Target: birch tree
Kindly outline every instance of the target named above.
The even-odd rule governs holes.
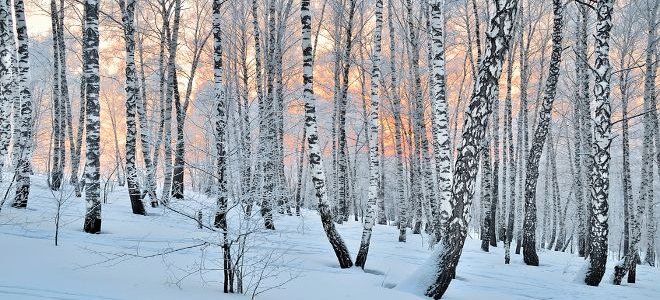
[[[446,71],[444,53],[444,16],[445,0],[432,0],[430,3],[431,12],[432,66],[432,94],[433,116],[435,121],[433,130],[434,144],[434,152],[436,164],[437,181],[439,186],[438,202],[438,212],[434,231],[436,234],[436,241],[439,241],[441,236],[445,233],[450,212],[449,201],[451,197],[451,154],[449,134],[448,103],[446,97]]]
[[[368,202],[361,242],[357,257],[356,258],[355,265],[364,269],[368,253],[372,231],[375,221],[376,205],[378,200],[380,183],[379,166],[379,132],[380,82],[381,72],[380,68],[381,58],[383,15],[383,0],[376,0],[375,5],[375,21],[376,25],[373,37],[374,43],[372,57],[371,86],[371,102],[370,104],[368,141],[369,145],[369,181]]]
[[[227,168],[226,139],[225,129],[227,124],[226,119],[226,113],[227,101],[225,93],[225,88],[223,84],[223,64],[222,60],[223,48],[221,18],[221,8],[226,0],[214,0],[212,6],[212,32],[213,36],[214,88],[214,97],[216,109],[215,136],[215,146],[217,153],[217,177],[218,191],[217,210],[214,223],[215,227],[221,229],[223,238],[222,242],[223,256],[223,273],[224,277],[223,284],[224,293],[233,293],[233,284],[234,276],[233,263],[231,257],[231,246],[228,235],[227,216],[228,204],[227,197],[228,191],[226,171]]]
[[[178,45],[179,29],[181,10],[181,0],[175,0],[174,7],[174,20],[171,29],[168,22],[164,29],[167,36],[165,40],[169,40],[169,50],[167,62],[167,79],[164,100],[163,118],[164,136],[163,142],[164,148],[164,180],[161,201],[165,204],[169,204],[170,195],[176,191],[173,186],[173,175],[172,148],[172,103],[179,101],[178,82],[176,68],[177,49]],[[169,13],[164,13],[163,18],[169,19]],[[164,11],[168,11],[164,7]]]
[[[136,71],[135,56],[135,23],[134,25],[136,0],[120,0],[120,6],[122,9],[122,17],[125,46],[125,56],[126,64],[125,69],[126,85],[125,89],[126,93],[126,133],[125,154],[126,163],[128,192],[131,204],[133,214],[145,215],[146,214],[142,200],[142,194],[139,186],[136,163],[137,125],[136,115],[138,98],[139,98],[139,85]]]
[[[59,16],[57,8],[57,1],[51,0],[50,6],[51,18],[51,28],[53,44],[53,82],[52,105],[52,126],[53,146],[52,165],[50,172],[49,184],[51,189],[55,191],[60,189],[62,181],[64,162],[65,157],[63,155],[64,139],[63,135],[65,130],[63,127],[65,119],[62,113],[63,102],[60,83],[60,61],[59,32],[61,29],[59,26]]]
[[[595,97],[594,138],[592,145],[593,165],[593,173],[591,183],[591,229],[589,263],[585,279],[586,285],[597,286],[604,275],[607,258],[608,216],[609,175],[611,132],[611,123],[610,86],[611,68],[609,58],[609,42],[612,25],[611,20],[614,0],[600,0],[597,5],[596,46],[596,57],[594,69],[595,81],[594,91]]]
[[[326,179],[320,147],[318,143],[318,128],[316,114],[315,99],[313,85],[313,53],[311,41],[311,30],[312,18],[311,20],[310,0],[301,0],[302,43],[303,71],[303,82],[304,86],[303,95],[305,102],[305,121],[309,158],[309,164],[315,191],[315,195],[318,202],[318,208],[325,233],[336,255],[341,268],[350,268],[353,264],[346,245],[336,229],[334,223],[326,186]]]
[[[14,7],[15,11],[16,29],[18,41],[18,69],[17,77],[20,99],[20,133],[16,142],[18,146],[15,148],[20,152],[18,156],[18,161],[16,165],[16,193],[12,206],[16,208],[26,208],[30,191],[30,181],[32,146],[32,120],[33,108],[31,92],[28,84],[29,70],[28,35],[26,22],[24,0],[16,0]]]
[[[536,225],[537,221],[536,206],[536,189],[539,173],[539,163],[543,148],[549,129],[553,105],[555,98],[559,76],[562,50],[563,8],[562,0],[553,0],[553,24],[552,43],[553,43],[551,60],[549,68],[549,73],[546,84],[546,88],[541,110],[539,112],[538,122],[535,132],[531,150],[527,161],[525,191],[525,207],[523,247],[524,262],[528,265],[538,266],[538,256],[536,252]]]
[[[398,242],[406,242],[407,216],[407,204],[405,192],[405,174],[403,156],[403,145],[402,136],[403,126],[401,116],[401,101],[399,97],[398,80],[396,65],[396,45],[393,9],[393,0],[388,0],[388,21],[390,65],[390,86],[389,93],[394,121],[395,133],[396,174],[397,196],[399,200],[398,205],[398,223],[399,233]]]
[[[11,123],[12,93],[11,89],[12,73],[12,55],[13,51],[10,47],[12,44],[9,39],[13,39],[12,28],[8,26],[8,19],[11,13],[11,8],[7,6],[5,1],[0,1],[0,90],[0,181],[2,181],[2,174],[4,170],[4,165],[9,147],[11,135]]]
[[[486,48],[478,73],[478,79],[475,84],[468,110],[465,114],[462,138],[455,164],[452,186],[452,196],[450,202],[452,209],[448,222],[449,226],[447,235],[443,237],[438,249],[433,255],[437,256],[437,263],[433,282],[427,289],[425,295],[439,300],[447,289],[454,276],[467,233],[477,168],[479,157],[480,142],[484,138],[488,118],[492,105],[492,97],[498,87],[498,80],[501,74],[503,62],[511,41],[511,34],[518,7],[518,0],[495,1],[495,10],[487,31]]]
[[[84,46],[83,51],[86,69],[84,71],[86,87],[86,136],[85,192],[86,210],[84,225],[84,231],[92,234],[101,232],[101,210],[100,187],[100,115],[99,92],[99,35],[98,24],[99,2],[96,0],[86,0],[85,5],[85,19]]]

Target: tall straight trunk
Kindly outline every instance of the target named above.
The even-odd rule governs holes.
[[[58,20],[58,39],[59,57],[60,61],[59,65],[60,95],[60,107],[62,119],[61,121],[62,139],[62,144],[60,154],[61,160],[61,164],[60,168],[63,176],[66,160],[66,136],[69,140],[69,151],[72,152],[74,147],[74,142],[72,124],[71,103],[70,103],[67,77],[66,56],[66,49],[64,39],[64,28],[65,5],[64,0],[60,0],[60,6]]]
[[[16,192],[13,205],[12,206],[18,208],[26,208],[27,206],[30,189],[30,175],[31,169],[32,147],[32,122],[33,106],[30,88],[28,84],[29,69],[28,36],[25,13],[24,0],[15,0],[15,9],[16,29],[18,40],[18,72],[17,77],[21,103],[20,108],[20,134],[17,141],[19,154],[16,166]]]
[[[504,235],[505,261],[505,265],[510,263],[510,251],[511,243],[513,240],[516,210],[516,196],[517,162],[515,155],[515,150],[513,136],[513,123],[512,112],[513,110],[511,92],[510,93],[511,85],[512,67],[515,48],[509,55],[509,64],[507,74],[507,93],[505,101],[505,135],[508,142],[507,152],[509,178],[504,180],[509,182],[505,185],[509,187],[510,192],[508,204],[508,215],[506,221],[506,227],[503,231]],[[523,117],[519,116],[519,124]],[[517,29],[522,31],[522,26]],[[525,51],[521,46],[520,51]],[[520,147],[520,142],[518,145],[518,150]],[[522,67],[522,61],[520,63]]]
[[[629,94],[628,90],[630,72],[626,71],[619,74],[621,96],[622,98],[622,114],[621,118],[622,126],[622,186],[624,210],[624,258],[623,262],[616,265],[614,269],[613,284],[619,285],[624,277],[636,264],[635,259],[637,254],[638,244],[641,237],[640,225],[637,216],[637,211],[635,205],[635,201],[632,195],[632,189],[630,159],[630,143],[629,120],[628,108],[629,104]],[[624,59],[622,59],[621,65],[624,65]],[[641,168],[645,170],[645,163]],[[627,277],[631,280],[631,275]]]
[[[379,158],[380,159],[379,166],[379,176],[380,176],[378,193],[377,206],[377,212],[378,218],[377,223],[380,225],[387,225],[387,217],[385,203],[386,191],[385,187],[387,183],[386,179],[385,162],[385,139],[384,126],[381,126],[380,131],[380,145],[379,149],[380,153]],[[383,107],[383,102],[380,102],[381,110]]]
[[[609,60],[609,47],[610,31],[612,27],[611,16],[615,0],[599,0],[597,8],[596,42],[595,77],[595,89],[594,140],[592,144],[593,163],[593,173],[591,183],[591,222],[589,255],[590,263],[586,273],[585,284],[593,286],[598,286],[604,274],[607,260],[608,216],[609,176],[611,133],[612,122],[611,124],[610,86],[611,68]]]
[[[566,204],[562,213],[561,202],[560,200],[556,209],[558,221],[558,232],[555,245],[554,246],[554,251],[564,251],[565,247],[564,243],[566,242],[568,244],[572,240],[566,241],[566,216],[568,205],[570,202],[570,198],[566,200]],[[575,176],[575,165],[571,162],[574,162],[573,156],[573,152],[571,148],[571,144],[569,141],[567,144],[567,149],[570,172],[574,179]],[[573,237],[575,232],[571,232],[571,240]]]
[[[278,192],[277,199],[280,211],[285,210],[291,216],[291,208],[290,201],[291,197],[286,178],[284,156],[284,121],[285,99],[284,89],[285,87],[283,69],[283,57],[286,51],[285,44],[285,33],[287,30],[288,19],[292,8],[293,0],[287,0],[283,8],[277,10],[275,46],[275,71],[274,76],[275,86],[274,101],[275,115],[277,127],[275,129],[276,143],[276,164],[275,168],[277,176],[276,188]]]
[[[64,28],[65,5],[64,0],[60,0],[60,6],[58,20],[58,37],[57,39],[59,51],[59,69],[60,73],[59,76],[61,93],[60,93],[62,116],[62,132],[63,140],[65,135],[68,137],[70,157],[70,164],[73,169],[74,149],[76,149],[75,138],[73,132],[73,121],[71,103],[69,95],[67,74],[66,57],[66,48],[64,38]],[[61,151],[61,165],[62,173],[64,172],[66,156],[66,141],[63,141]]]
[[[468,110],[464,117],[463,136],[455,164],[451,203],[452,211],[448,222],[449,226],[447,235],[443,237],[439,249],[434,255],[437,255],[437,264],[433,282],[427,289],[425,295],[439,300],[447,289],[449,284],[456,274],[456,269],[467,234],[471,207],[474,194],[474,184],[479,157],[480,143],[484,139],[489,115],[492,107],[492,98],[498,88],[498,83],[502,70],[502,64],[510,44],[512,29],[517,12],[517,0],[510,0],[504,2],[498,1],[495,6],[496,10],[490,23],[485,53],[479,68],[478,79],[475,84]]]
[[[56,191],[61,187],[63,172],[62,168],[63,164],[61,155],[63,144],[63,139],[62,135],[64,131],[62,127],[62,120],[63,120],[61,107],[62,100],[61,96],[59,62],[60,52],[58,40],[59,40],[59,26],[57,4],[57,0],[51,0],[50,6],[51,16],[51,22],[53,46],[53,81],[52,106],[52,117],[53,155],[51,160],[52,164],[50,168],[50,176],[49,183],[51,190]]]
[[[449,200],[451,197],[451,154],[449,132],[448,103],[446,97],[446,75],[444,43],[444,14],[445,0],[434,0],[430,2],[431,15],[430,20],[431,26],[431,30],[430,34],[432,49],[431,53],[432,59],[431,63],[432,67],[431,78],[432,76],[432,101],[434,125],[433,132],[434,150],[434,154],[439,192],[437,201],[438,207],[436,222],[434,231],[436,234],[436,241],[439,241],[441,236],[445,234],[450,211]]]
[[[125,104],[126,110],[126,133],[125,152],[128,192],[131,204],[133,214],[146,215],[145,209],[142,201],[141,192],[138,181],[136,162],[137,129],[136,118],[137,103],[139,100],[139,89],[135,61],[135,24],[134,26],[136,0],[121,0],[120,4],[123,14],[122,18],[124,34],[126,62],[125,70],[126,84],[126,100]]]
[[[480,232],[481,236],[481,247],[482,251],[489,252],[490,240],[490,235],[488,231],[493,220],[493,216],[491,215],[492,197],[491,193],[492,189],[491,182],[492,176],[490,150],[490,138],[487,131],[482,142],[481,157],[481,199],[483,220]],[[494,94],[493,99],[497,99],[497,90]],[[489,130],[487,126],[485,130]]]
[[[656,204],[653,189],[653,165],[651,161],[656,158],[659,176],[660,174],[660,138],[657,114],[656,76],[657,70],[657,63],[658,54],[656,42],[657,13],[659,1],[655,0],[649,10],[646,58],[645,84],[644,87],[644,101],[647,103],[645,111],[648,112],[648,136],[646,133],[644,139],[650,139],[649,144],[649,160],[643,160],[648,163],[649,173],[649,187],[646,206],[647,207],[646,216],[646,248],[644,262],[650,266],[655,266],[656,258],[656,251],[655,238],[657,222],[655,215],[654,210]],[[655,139],[655,151],[653,145]],[[645,132],[647,125],[645,123]]]
[[[269,202],[271,206],[276,203],[279,209],[284,203],[279,201],[281,192],[279,183],[278,156],[279,149],[278,142],[279,121],[277,117],[277,105],[276,84],[275,80],[277,67],[277,58],[278,54],[276,23],[277,11],[275,1],[269,1],[268,26],[266,53],[273,54],[266,57],[266,96],[265,100],[267,114],[266,117],[268,128],[263,128],[266,130],[263,142],[266,143],[266,156],[263,167],[264,178],[262,198],[262,203]]]
[[[337,138],[339,122],[340,97],[342,61],[341,37],[342,33],[341,26],[343,18],[343,6],[340,6],[338,1],[334,1],[333,10],[334,8],[333,31],[334,35],[333,52],[334,60],[333,65],[333,104],[332,127],[331,133],[332,153],[332,184],[331,191],[332,207],[337,222],[341,224],[344,220],[338,215],[339,209],[339,185],[338,170],[339,158],[337,146],[338,142]]]
[[[561,197],[559,188],[557,172],[556,154],[556,149],[553,140],[552,129],[550,128],[548,132],[548,153],[548,157],[550,161],[550,172],[552,188],[552,204],[550,202],[547,214],[552,214],[552,219],[547,221],[552,223],[551,227],[550,236],[548,242],[547,249],[551,250],[557,238],[557,224],[559,216],[560,210],[560,201]]]
[[[4,170],[4,165],[10,144],[11,134],[11,114],[12,108],[11,104],[12,98],[11,84],[12,80],[12,59],[13,49],[9,48],[14,44],[9,40],[13,38],[13,28],[9,27],[6,21],[11,14],[11,7],[7,6],[5,1],[0,0],[0,89],[0,181],[2,181],[2,174]],[[0,205],[0,210],[2,209],[2,205]]]
[[[298,162],[297,179],[295,199],[295,215],[300,217],[300,209],[303,204],[303,181],[304,163],[305,149],[306,141],[305,143],[306,133],[306,128],[307,127],[303,126],[303,135],[302,135]]]
[[[86,211],[84,225],[84,231],[88,233],[99,233],[101,229],[100,172],[100,134],[99,75],[99,39],[98,22],[99,2],[96,0],[86,0],[85,5],[85,24],[83,58],[86,62],[86,68],[84,71],[86,86],[86,135],[85,191]]]
[[[408,96],[408,102],[409,126],[408,139],[410,167],[410,176],[411,192],[410,207],[415,211],[412,212],[414,221],[413,234],[421,234],[423,219],[424,191],[422,171],[421,144],[421,134],[420,123],[425,122],[420,114],[419,103],[422,101],[421,80],[419,73],[419,42],[416,37],[415,18],[413,14],[413,6],[411,0],[406,0],[405,4],[407,13],[406,18],[407,22],[406,33],[408,42],[406,46],[411,67],[408,73],[412,79],[412,91]]]
[[[538,244],[541,249],[544,249],[548,238],[549,216],[549,205],[551,194],[550,187],[551,183],[550,172],[550,163],[549,154],[550,156],[549,142],[545,144],[546,149],[546,153],[544,173],[544,188],[542,196],[542,201],[543,206],[542,215],[542,222],[540,230],[541,232],[541,240]]]
[[[309,163],[315,190],[315,195],[318,201],[318,208],[325,233],[336,255],[341,268],[350,268],[353,264],[349,253],[345,243],[337,231],[334,224],[330,205],[327,194],[326,181],[320,147],[318,143],[318,133],[316,115],[315,99],[313,87],[313,52],[311,42],[311,19],[310,0],[301,0],[302,43],[303,69],[303,81],[304,85],[303,96],[305,103],[305,123],[309,155]]]
[[[504,131],[502,161],[503,161],[502,170],[502,179],[503,183],[502,188],[502,199],[498,222],[499,232],[499,241],[506,241],[507,221],[507,199],[512,199],[509,197],[508,190],[510,189],[512,193],[515,193],[515,188],[514,184],[509,182],[509,177],[507,177],[509,165],[509,160],[513,159],[513,155],[509,156],[509,151],[513,152],[512,115],[512,97],[511,93],[513,72],[514,56],[516,48],[514,43],[513,49],[508,53],[507,64],[506,91],[504,107],[505,108],[504,121]],[[511,170],[512,173],[516,171]]]
[[[273,155],[275,150],[272,119],[273,108],[272,89],[273,88],[272,75],[274,71],[274,66],[272,57],[266,59],[266,93],[259,98],[259,107],[260,121],[259,138],[260,160],[259,160],[261,176],[260,196],[261,214],[264,220],[264,225],[266,229],[275,230],[272,213],[272,205],[275,192],[275,166],[273,160]],[[257,3],[253,0],[252,12],[255,31],[255,47],[259,47],[258,23],[257,14]],[[274,21],[275,6],[272,1],[268,8],[269,22],[269,28]],[[274,37],[270,41],[273,31],[269,31],[267,38],[267,46],[273,45]],[[257,89],[261,91],[263,87],[260,76],[257,77]],[[256,68],[261,69],[261,63]],[[266,54],[270,50],[267,47]],[[261,73],[261,70],[256,71]],[[261,55],[259,50],[259,56]]]
[[[584,136],[582,131],[586,130],[587,126],[582,118],[583,112],[583,102],[584,102],[581,85],[579,83],[575,92],[575,97],[573,115],[574,149],[575,153],[573,157],[575,169],[574,178],[576,207],[577,213],[577,238],[578,254],[581,258],[585,256],[586,227],[585,222],[585,191],[584,186],[586,183],[584,179],[586,170],[583,157],[585,153],[582,146],[587,142],[583,140]],[[578,81],[583,80],[585,69],[585,61],[583,61],[581,48],[582,44],[578,43],[576,50],[578,56],[575,61],[576,76]],[[578,31],[581,29],[578,24]]]
[[[342,84],[340,89],[338,117],[338,172],[337,176],[338,184],[338,197],[339,207],[338,218],[343,221],[347,221],[349,212],[348,203],[348,166],[348,150],[346,130],[346,112],[348,96],[349,79],[351,64],[351,56],[353,45],[353,22],[356,9],[356,0],[349,0],[348,20],[344,45],[345,47],[342,56],[342,60],[343,64],[342,69],[341,80]]]
[[[179,28],[181,9],[181,0],[175,0],[174,13],[174,18],[171,30],[167,27],[167,33],[170,37],[169,42],[169,54],[167,66],[167,85],[164,101],[164,116],[163,120],[164,128],[164,180],[161,200],[164,204],[168,204],[173,187],[173,179],[174,173],[172,161],[172,110],[173,102],[178,102],[178,92],[178,84],[176,66],[177,47],[178,43]]]
[[[539,175],[539,164],[544,145],[549,129],[552,113],[552,108],[555,98],[560,71],[561,57],[562,52],[563,6],[561,0],[553,0],[553,16],[554,14],[552,39],[553,47],[551,59],[544,97],[541,109],[538,116],[538,122],[535,132],[529,156],[526,162],[525,203],[525,207],[523,247],[523,252],[524,260],[527,265],[538,266],[539,262],[536,250],[536,226],[537,222],[536,205],[536,188]]]
[[[497,96],[493,100],[493,112],[491,129],[492,128],[491,138],[493,143],[493,149],[491,181],[492,193],[491,197],[492,201],[490,211],[490,221],[488,224],[488,231],[490,246],[497,247],[496,227],[497,219],[497,208],[499,204],[499,200],[500,196],[499,191],[499,183],[500,143],[499,127],[500,123],[500,117],[499,112],[500,108],[499,95],[499,90]]]
[[[379,140],[378,136],[379,130],[379,116],[378,118],[380,103],[379,95],[381,71],[380,69],[381,57],[383,16],[383,0],[376,0],[375,5],[375,19],[376,25],[373,37],[374,45],[372,51],[371,92],[371,101],[369,117],[369,130],[368,134],[369,152],[369,181],[368,202],[361,242],[357,257],[356,258],[355,265],[364,269],[369,249],[372,230],[375,223],[376,204],[380,185],[379,168]]]
[[[174,157],[175,155],[172,180],[172,197],[183,200],[185,184],[184,180],[185,166],[185,137],[184,132],[189,104],[192,97],[193,85],[195,81],[199,64],[201,53],[210,36],[211,35],[201,30],[199,17],[195,23],[193,30],[194,36],[193,41],[194,45],[191,48],[192,53],[190,69],[188,75],[186,87],[182,102],[181,96],[176,85],[174,94],[176,122],[176,135]]]
[[[166,111],[167,78],[167,69],[169,66],[166,55],[166,48],[168,43],[170,30],[169,21],[169,11],[166,6],[165,0],[161,0],[159,3],[160,7],[160,14],[162,19],[161,30],[159,36],[158,76],[159,76],[158,88],[159,94],[159,109],[160,115],[156,131],[153,158],[153,164],[156,172],[161,153],[161,146],[163,143],[165,127]],[[171,107],[171,102],[169,106]]]
[[[79,174],[80,162],[82,154],[83,134],[85,130],[86,124],[87,107],[86,102],[86,86],[87,88],[85,72],[87,67],[85,59],[82,59],[81,66],[80,91],[79,100],[79,108],[78,127],[76,131],[76,145],[75,150],[72,150],[72,157],[71,176],[70,183],[74,186],[76,197],[82,197],[81,189],[82,187],[79,178]],[[82,17],[81,31],[84,35],[86,31],[86,18]],[[81,47],[84,48],[84,38],[81,43]]]
[[[411,65],[414,83],[413,88],[414,106],[414,126],[413,128],[415,141],[420,160],[419,166],[420,170],[418,179],[424,190],[426,195],[422,199],[422,207],[426,213],[427,227],[434,224],[437,200],[434,181],[438,179],[433,176],[433,167],[430,151],[430,144],[427,136],[424,99],[421,85],[420,60],[419,54],[420,50],[419,46],[421,35],[421,30],[409,22],[414,22],[412,16],[411,9],[408,9],[409,18],[408,19],[410,31],[410,43],[412,53],[411,60]],[[428,5],[422,5],[421,13],[427,17]],[[411,2],[406,2],[408,8],[411,8]],[[440,227],[439,225],[430,227]],[[440,234],[434,234],[435,237]]]
[[[532,32],[528,31],[527,41],[524,40],[525,34],[525,11],[523,7],[523,2],[521,2],[520,7],[521,14],[520,21],[519,41],[520,49],[519,55],[520,57],[520,101],[518,117],[517,156],[516,160],[519,172],[517,174],[517,188],[520,193],[516,202],[515,210],[515,214],[519,216],[523,216],[525,171],[526,161],[528,154],[529,127],[528,123],[528,88],[530,79],[529,62],[529,52],[532,36]],[[520,254],[522,242],[523,222],[517,222],[514,225],[514,231],[516,242],[515,254]]]
[[[150,129],[147,113],[147,100],[146,91],[147,87],[146,83],[145,70],[143,41],[144,37],[138,39],[138,43],[140,66],[141,95],[137,101],[137,112],[139,123],[140,140],[143,159],[146,172],[146,180],[145,185],[146,191],[150,198],[152,207],[156,207],[158,204],[158,200],[156,194],[156,179],[155,168],[151,152],[152,145],[151,128]]]
[[[9,35],[8,39],[9,43],[9,50],[11,53],[12,79],[11,83],[12,99],[12,134],[11,138],[12,142],[11,147],[11,166],[16,168],[19,156],[21,152],[20,148],[21,120],[22,116],[21,111],[21,99],[19,81],[20,81],[19,64],[19,56],[18,51],[19,45],[17,41],[18,37],[18,32],[13,30],[17,24],[16,15],[16,9],[15,2],[13,7],[12,0],[6,0],[8,11],[7,26],[9,29]]]
[[[249,88],[249,82],[248,55],[247,53],[248,43],[246,20],[241,27],[240,47],[239,51],[241,58],[241,79],[242,83],[241,90],[241,102],[237,105],[242,108],[239,112],[241,115],[241,130],[242,132],[241,137],[242,159],[241,184],[242,196],[241,200],[244,206],[244,210],[248,215],[251,214],[251,210],[253,195],[252,196],[253,186],[251,185],[252,179],[252,157],[250,119]],[[244,1],[241,7],[243,10]]]
[[[227,195],[228,190],[226,172],[227,159],[225,142],[226,114],[227,101],[223,83],[223,71],[222,56],[223,52],[221,22],[221,7],[224,1],[218,0],[214,0],[212,6],[213,13],[212,19],[214,44],[213,48],[214,74],[214,100],[216,108],[215,135],[215,146],[217,153],[217,171],[218,189],[219,193],[217,203],[217,210],[214,222],[215,227],[221,229],[223,238],[222,242],[223,256],[224,293],[234,293],[234,279],[233,262],[231,256],[231,245],[228,238],[227,213],[228,206]]]
[[[589,199],[589,186],[587,183],[591,180],[593,168],[590,155],[585,154],[590,152],[592,140],[592,125],[590,97],[592,92],[589,87],[590,73],[587,54],[588,50],[587,43],[588,34],[587,32],[589,13],[589,8],[585,5],[580,4],[578,7],[579,18],[576,51],[577,53],[576,66],[578,81],[578,99],[580,123],[580,148],[575,147],[578,154],[575,159],[581,159],[580,166],[581,170],[577,172],[581,178],[581,189],[580,194],[583,196],[578,200],[583,204],[578,207],[578,218],[580,219],[578,225],[578,255],[582,257],[589,256],[590,240],[590,230],[589,221],[591,217],[591,203]]]
[[[393,0],[388,0],[388,16],[390,72],[390,89],[389,93],[392,104],[395,132],[396,175],[396,182],[399,213],[398,214],[399,242],[406,242],[407,214],[407,204],[404,187],[405,183],[405,175],[403,158],[402,133],[403,128],[401,116],[401,102],[399,96],[398,81],[398,77],[396,73],[396,46],[393,9]]]

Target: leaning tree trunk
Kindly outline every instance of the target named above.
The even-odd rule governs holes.
[[[24,1],[22,0],[15,0],[16,29],[18,40],[18,72],[17,77],[20,97],[21,101],[20,110],[20,133],[16,149],[20,152],[18,156],[18,162],[16,166],[16,192],[13,205],[12,206],[18,208],[26,208],[27,206],[30,189],[30,181],[32,146],[32,122],[33,106],[30,88],[28,84],[29,62],[28,45],[29,43],[26,23]]]
[[[436,269],[433,282],[427,289],[425,294],[435,299],[440,299],[447,289],[451,281],[455,276],[457,266],[467,234],[478,162],[481,141],[484,137],[492,104],[492,96],[496,94],[495,90],[499,88],[498,81],[502,71],[502,64],[510,43],[512,29],[517,12],[518,0],[496,1],[496,10],[490,23],[485,54],[479,67],[478,78],[475,85],[468,110],[465,114],[465,118],[461,143],[455,164],[451,203],[452,211],[449,221],[448,235],[444,236],[439,247]]]
[[[593,286],[598,286],[604,274],[607,260],[608,216],[609,176],[611,133],[612,122],[611,124],[610,85],[611,69],[609,59],[609,46],[610,32],[612,27],[611,16],[615,0],[599,0],[597,10],[596,40],[595,81],[595,89],[594,141],[592,143],[593,165],[593,173],[591,183],[591,232],[589,252],[590,264],[585,277],[585,284]]]
[[[99,233],[101,230],[101,211],[100,188],[100,120],[99,115],[100,111],[99,98],[99,52],[98,54],[99,40],[98,22],[99,2],[96,0],[86,0],[85,5],[85,19],[84,46],[83,51],[86,68],[84,71],[86,86],[86,104],[87,108],[86,137],[85,193],[86,203],[86,212],[84,224],[84,231],[88,233]]]
[[[383,0],[376,0],[375,5],[375,19],[376,25],[373,38],[374,42],[372,57],[371,88],[371,103],[369,117],[369,130],[368,134],[369,152],[369,187],[367,208],[360,247],[356,258],[355,265],[364,269],[369,249],[372,231],[375,221],[376,204],[380,185],[379,170],[379,151],[378,147],[379,119],[378,117],[380,104],[379,99],[380,80],[381,72],[380,68],[381,58],[382,32],[383,22],[382,18]]]
[[[313,53],[311,43],[311,22],[310,0],[302,0],[301,7],[302,39],[303,73],[303,81],[304,85],[303,96],[305,103],[305,123],[309,155],[309,163],[315,190],[315,194],[319,204],[319,211],[326,236],[331,244],[339,262],[341,268],[350,268],[353,264],[346,245],[336,229],[334,223],[329,200],[327,195],[326,180],[321,153],[320,147],[318,143],[318,134],[315,103],[313,85]]]
[[[537,127],[535,131],[534,138],[527,162],[526,172],[525,195],[525,208],[523,244],[523,255],[525,263],[528,265],[538,266],[539,262],[536,250],[536,226],[537,222],[536,205],[536,187],[539,175],[539,163],[543,148],[549,129],[553,105],[555,98],[560,70],[561,57],[562,51],[563,7],[561,0],[553,0],[553,12],[554,16],[552,37],[553,47],[548,78],[547,78],[545,94],[539,116]]]
[[[126,93],[126,136],[125,149],[126,153],[125,160],[126,165],[128,192],[131,204],[133,214],[146,215],[145,209],[142,201],[141,192],[138,181],[138,177],[136,165],[136,139],[137,133],[136,114],[137,104],[139,93],[138,81],[135,62],[135,27],[134,22],[136,0],[121,0],[120,5],[122,9],[123,17],[122,16],[125,45],[126,65],[125,69],[126,85],[125,89]]]

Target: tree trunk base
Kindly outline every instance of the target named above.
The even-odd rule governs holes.
[[[97,219],[95,218],[93,219],[85,217],[84,227],[84,231],[87,233],[96,234],[100,233],[101,229],[101,219]]]

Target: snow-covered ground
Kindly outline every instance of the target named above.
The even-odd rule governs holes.
[[[108,204],[103,206],[102,234],[90,235],[81,231],[84,201],[65,195],[58,246],[54,246],[54,220],[57,194],[53,194],[46,188],[44,177],[35,176],[28,210],[15,210],[6,203],[0,214],[0,299],[248,299],[252,296],[226,295],[222,293],[220,252],[218,234],[199,228],[193,220],[161,208],[148,208],[149,216],[132,216],[126,190],[118,189],[108,194]],[[426,236],[408,235],[408,243],[397,243],[398,231],[394,226],[375,226],[366,271],[355,268],[347,270],[340,269],[322,230],[319,218],[315,212],[305,210],[302,217],[276,217],[276,232],[258,231],[249,235],[246,265],[246,286],[253,290],[260,277],[257,299],[286,300],[360,299],[399,300],[427,299],[401,288],[402,283],[424,265],[430,255]],[[445,299],[660,299],[660,270],[643,266],[638,268],[638,284],[614,286],[610,283],[612,260],[608,265],[608,272],[600,287],[588,287],[575,278],[585,261],[570,254],[540,251],[541,267],[530,267],[523,265],[521,256],[513,254],[512,265],[504,265],[501,245],[487,253],[481,252],[477,240],[468,240],[454,281],[445,295]],[[357,222],[352,221],[338,226],[353,255],[357,252],[361,235],[361,225]],[[201,206],[213,204],[211,199],[201,201],[179,201],[172,205],[182,211],[193,213]],[[229,220],[236,225],[237,215]],[[201,247],[193,247],[203,243],[211,243]],[[2,183],[4,195],[7,183]]]

